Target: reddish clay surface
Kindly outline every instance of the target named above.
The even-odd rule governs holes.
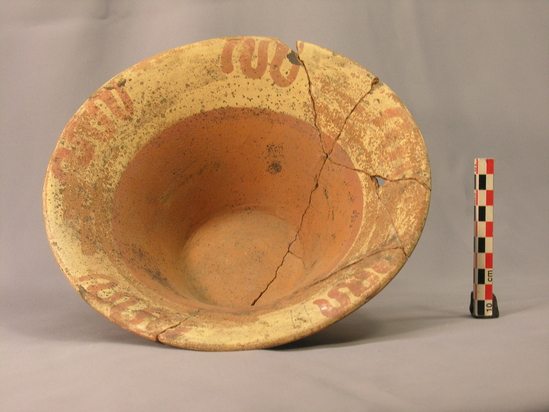
[[[232,309],[271,303],[296,289],[327,275],[347,251],[357,233],[362,205],[362,194],[357,172],[348,168],[325,167],[326,157],[321,147],[317,130],[309,124],[290,116],[266,110],[227,108],[194,115],[169,128],[150,141],[134,158],[124,173],[116,192],[113,225],[118,250],[132,270],[134,276],[147,287],[169,297],[173,301],[186,301]],[[323,195],[312,198],[312,193],[317,191]]]

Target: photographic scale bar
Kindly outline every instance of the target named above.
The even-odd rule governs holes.
[[[473,290],[471,294],[470,309],[471,315],[476,318],[498,318],[499,312],[496,297],[493,293],[493,244],[494,190],[494,159],[476,158],[474,162],[474,226],[474,241]]]

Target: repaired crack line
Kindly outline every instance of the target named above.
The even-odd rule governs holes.
[[[378,250],[360,258],[340,268],[333,272],[328,276],[324,278],[318,280],[307,286],[312,287],[336,275],[346,269],[358,264],[366,259],[381,253],[393,250],[400,250],[404,255],[406,259],[410,258],[406,254],[403,247],[389,247],[384,249]]]
[[[363,170],[351,167],[334,161],[331,158],[329,159],[333,164],[364,174],[376,182],[377,188],[375,192],[379,202],[383,207],[389,217],[391,222],[391,226],[395,232],[398,241],[402,247],[402,249],[407,258],[411,257],[405,251],[404,245],[401,239],[398,231],[395,226],[393,217],[389,211],[385,203],[381,198],[379,191],[382,187],[378,183],[376,178],[378,177],[388,182],[396,183],[402,181],[411,181],[415,182],[423,187],[431,193],[431,188],[422,182],[418,179],[413,177],[397,179],[390,179],[386,177],[377,175],[373,175]]]
[[[314,126],[317,131],[321,149],[325,156],[315,178],[315,184],[309,195],[309,201],[302,215],[299,227],[294,238],[289,244],[288,248],[284,255],[280,264],[276,269],[274,276],[250,306],[254,306],[267,291],[277,278],[280,270],[283,266],[288,256],[291,252],[292,247],[298,239],[303,226],[305,216],[311,207],[313,194],[318,189],[320,177],[328,160],[335,147],[342,134],[349,119],[359,105],[372,90],[374,85],[380,80],[376,77],[373,78],[368,89],[357,101],[346,116],[340,129],[329,152],[325,149],[322,133],[318,125],[318,117],[315,99],[312,89],[312,81],[307,66],[298,53],[295,53],[301,62],[307,77],[308,83],[308,92],[310,97],[313,110],[313,116]]]
[[[183,322],[184,321],[180,321],[173,325],[168,327],[157,333],[155,339],[157,342],[161,342],[159,338],[160,336],[169,330],[174,329],[180,326]]]
[[[319,185],[318,182],[321,173],[327,161],[327,157],[323,162],[323,163],[318,174],[315,179],[315,186],[310,193],[308,203],[301,217],[301,221],[295,236],[293,240],[290,242],[286,252],[285,253],[279,266],[276,268],[274,276],[257,298],[252,302],[251,306],[254,306],[269,288],[277,278],[279,272],[287,258],[289,254],[291,254],[297,257],[291,250],[292,247],[298,239],[302,228],[305,217],[307,213],[311,206],[313,194],[317,190]]]
[[[160,342],[162,343],[159,338],[160,336],[170,330],[178,328],[181,325],[190,319],[193,318],[199,314],[201,310],[199,309],[191,313],[184,319],[164,329],[156,334],[155,341]]]
[[[403,252],[407,259],[408,258],[410,257],[406,252],[404,245],[401,239],[398,231],[395,226],[393,217],[389,211],[386,205],[381,198],[378,190],[375,191],[375,192],[379,202],[383,207],[385,211],[389,217],[391,223],[390,227],[394,230],[398,243],[400,244],[400,248]],[[371,178],[375,180],[375,176]]]
[[[386,181],[394,183],[402,181],[413,181],[423,186],[426,190],[431,191],[432,189],[425,183],[414,177],[410,177],[395,179],[391,179],[387,177],[381,175],[375,174],[371,174],[364,170],[355,168],[335,161],[331,158],[329,158],[330,162],[331,162],[335,165],[346,168],[353,171],[357,172],[362,173],[372,178],[378,177]]]
[[[318,134],[320,147],[325,156],[320,167],[318,172],[315,177],[315,184],[309,195],[308,203],[304,211],[301,216],[300,222],[294,238],[289,244],[287,250],[282,258],[281,262],[277,268],[276,268],[274,276],[258,296],[252,303],[251,306],[255,306],[255,305],[267,291],[277,278],[280,270],[283,266],[288,256],[291,252],[292,247],[298,239],[303,226],[304,220],[307,213],[311,206],[313,194],[318,189],[320,176],[327,162],[329,155],[326,151],[323,144],[322,135],[317,122],[317,113],[315,101],[312,91],[312,84],[310,76],[305,63],[300,57],[298,52],[296,55],[301,62],[306,74],[308,82],[308,92],[310,97],[313,110],[313,115],[314,126]]]
[[[334,144],[332,145],[332,149],[330,153],[326,153],[329,157],[335,148],[335,145],[339,140],[348,121],[351,116],[356,110],[360,103],[365,99],[367,95],[371,93],[374,85],[380,81],[376,76],[372,80],[368,89],[357,101],[348,114],[344,120],[344,121],[337,136],[334,140]]]
[[[324,147],[322,138],[322,134],[318,125],[318,116],[317,112],[316,103],[312,89],[312,83],[310,75],[306,65],[299,55],[299,51],[295,54],[301,63],[306,75],[308,83],[308,93],[311,100],[312,107],[313,111],[313,120],[314,126],[318,134],[320,145],[323,152],[326,153],[326,151]]]

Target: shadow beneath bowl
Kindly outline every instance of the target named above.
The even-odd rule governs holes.
[[[435,312],[433,308],[401,304],[401,306],[392,305],[390,311],[377,307],[369,308],[367,306],[360,309],[329,327],[310,336],[270,349],[283,351],[290,350],[303,350],[330,347],[344,347],[354,345],[422,336],[425,330],[465,321],[463,314],[457,310],[453,311]]]

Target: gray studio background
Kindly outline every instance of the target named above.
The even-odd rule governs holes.
[[[5,411],[413,411],[549,411],[549,165],[549,1],[239,1],[235,0],[151,1],[20,1],[0,0],[0,410]],[[401,97],[422,130],[430,155],[433,183],[432,201],[427,226],[412,257],[392,283],[372,301],[336,325],[302,341],[278,349],[225,353],[203,353],[169,348],[130,334],[101,317],[74,292],[57,267],[45,236],[41,213],[41,188],[46,165],[64,125],[90,94],[113,76],[141,60],[171,48],[205,39],[239,35],[275,36],[293,48],[297,39],[335,50],[372,71]],[[476,320],[468,315],[469,294],[472,289],[472,178],[474,157],[496,158],[495,255],[494,289],[500,304],[500,319]]]

